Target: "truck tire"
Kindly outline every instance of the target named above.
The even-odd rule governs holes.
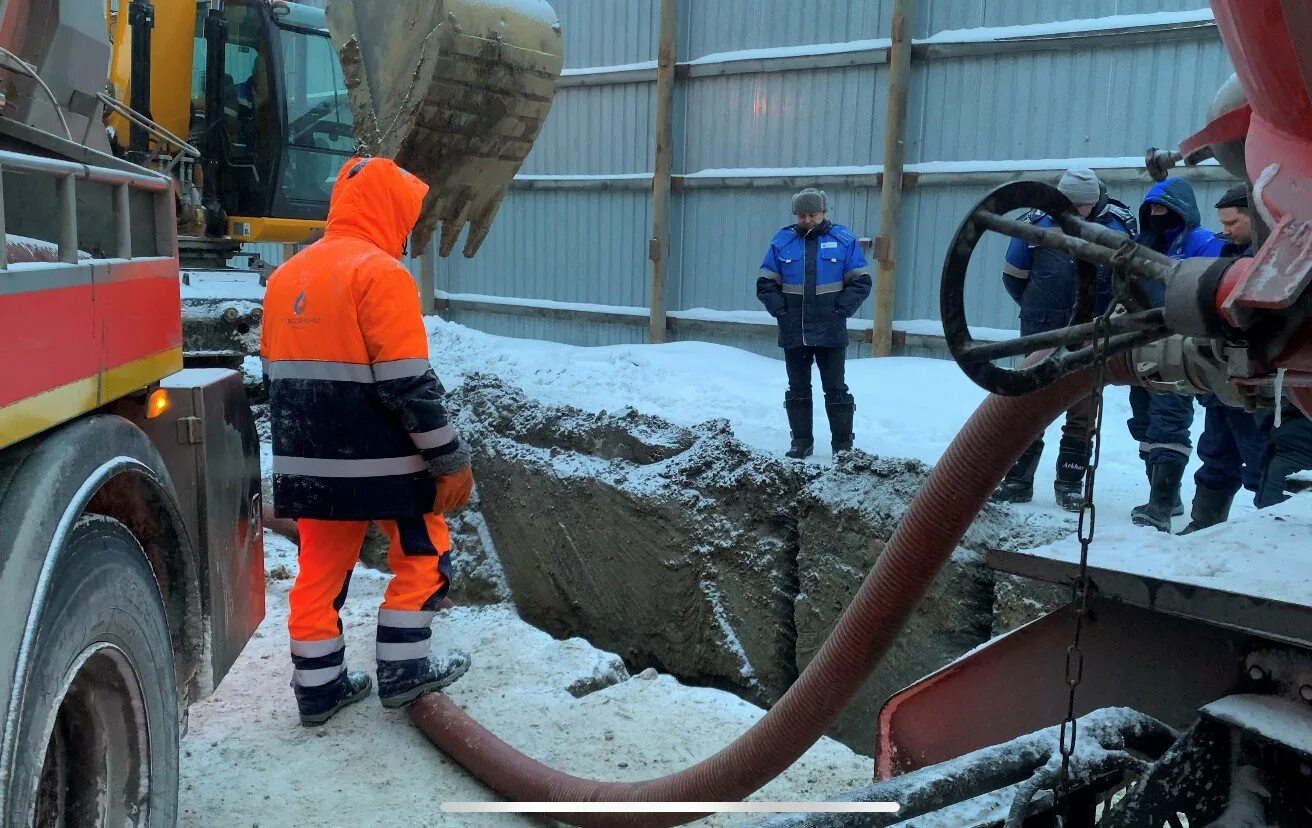
[[[170,632],[159,588],[140,544],[122,523],[101,515],[84,515],[75,523],[53,566],[29,652],[27,676],[20,676],[13,697],[18,703],[14,750],[15,764],[4,793],[4,825],[107,825],[173,826],[177,815],[179,711]]]

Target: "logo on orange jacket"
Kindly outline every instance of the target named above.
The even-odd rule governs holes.
[[[294,315],[299,316],[304,312],[306,300],[306,293],[303,289],[295,299],[292,310]]]

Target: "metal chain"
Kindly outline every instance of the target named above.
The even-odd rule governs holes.
[[[1095,479],[1100,460],[1104,399],[1105,372],[1109,342],[1112,335],[1110,321],[1114,310],[1123,299],[1126,284],[1122,267],[1116,265],[1117,296],[1096,320],[1095,359],[1091,374],[1090,396],[1094,409],[1094,420],[1090,435],[1090,458],[1084,481],[1084,494],[1079,514],[1077,534],[1080,545],[1079,573],[1072,585],[1072,603],[1075,619],[1072,643],[1067,647],[1064,679],[1068,689],[1067,714],[1061,725],[1059,741],[1061,768],[1054,806],[1059,826],[1064,826],[1069,820],[1071,765],[1077,741],[1076,691],[1082,679],[1084,660],[1081,644],[1082,626],[1087,615],[1089,594],[1088,555],[1096,530]]]

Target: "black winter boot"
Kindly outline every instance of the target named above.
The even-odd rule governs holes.
[[[791,447],[785,456],[792,459],[803,459],[812,455],[814,446],[812,399],[810,395],[802,396],[795,396],[789,391],[785,397],[785,407],[788,417],[791,435]]]
[[[378,667],[378,681],[380,701],[385,708],[401,707],[414,701],[425,693],[439,691],[450,685],[466,673],[470,665],[470,657],[461,650],[453,650],[443,656],[395,661],[380,661]]]
[[[1228,518],[1236,492],[1226,492],[1199,485],[1196,489],[1191,509],[1191,522],[1178,534],[1185,535],[1225,522]]]
[[[327,684],[315,687],[303,687],[293,681],[292,687],[297,700],[301,725],[309,727],[314,727],[325,723],[340,710],[366,697],[372,689],[372,682],[368,675],[362,672],[343,672],[335,679]]]
[[[1171,532],[1171,519],[1174,515],[1175,504],[1179,502],[1181,484],[1187,464],[1187,458],[1181,455],[1178,460],[1174,458],[1159,461],[1153,465],[1149,504],[1134,508],[1131,515],[1132,521],[1135,525],[1151,527],[1163,532]]]
[[[1141,453],[1141,458],[1144,463],[1145,473],[1151,490],[1153,475],[1153,464],[1149,462],[1146,456]],[[1171,512],[1171,517],[1178,517],[1183,516],[1185,512],[1182,500],[1177,493],[1176,502]],[[1132,511],[1132,515],[1136,513],[1150,508],[1150,503],[1146,503],[1135,507]],[[1187,466],[1188,458],[1185,458],[1185,462]]]
[[[1063,509],[1069,512],[1079,512],[1084,502],[1084,479],[1087,472],[1090,459],[1091,445],[1089,441],[1063,435],[1061,442],[1057,461],[1054,491],[1057,504]]]
[[[990,497],[991,501],[1001,503],[1027,503],[1033,500],[1033,480],[1045,443],[1040,439],[1031,444],[1007,473],[1000,485]]]
[[[852,395],[846,393],[841,395],[826,395],[826,412],[830,426],[832,451],[835,455],[844,452],[852,450],[854,441],[853,424],[855,404]]]

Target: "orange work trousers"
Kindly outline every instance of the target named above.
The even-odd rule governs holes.
[[[299,571],[289,595],[290,609],[288,627],[294,647],[297,642],[324,642],[342,635],[339,612],[345,601],[351,572],[358,560],[369,522],[303,519],[296,521],[300,540],[298,558]],[[393,576],[386,589],[380,609],[410,613],[432,613],[449,589],[447,562],[451,545],[449,531],[443,516],[431,513],[411,520],[376,521],[389,539],[388,560]]]

